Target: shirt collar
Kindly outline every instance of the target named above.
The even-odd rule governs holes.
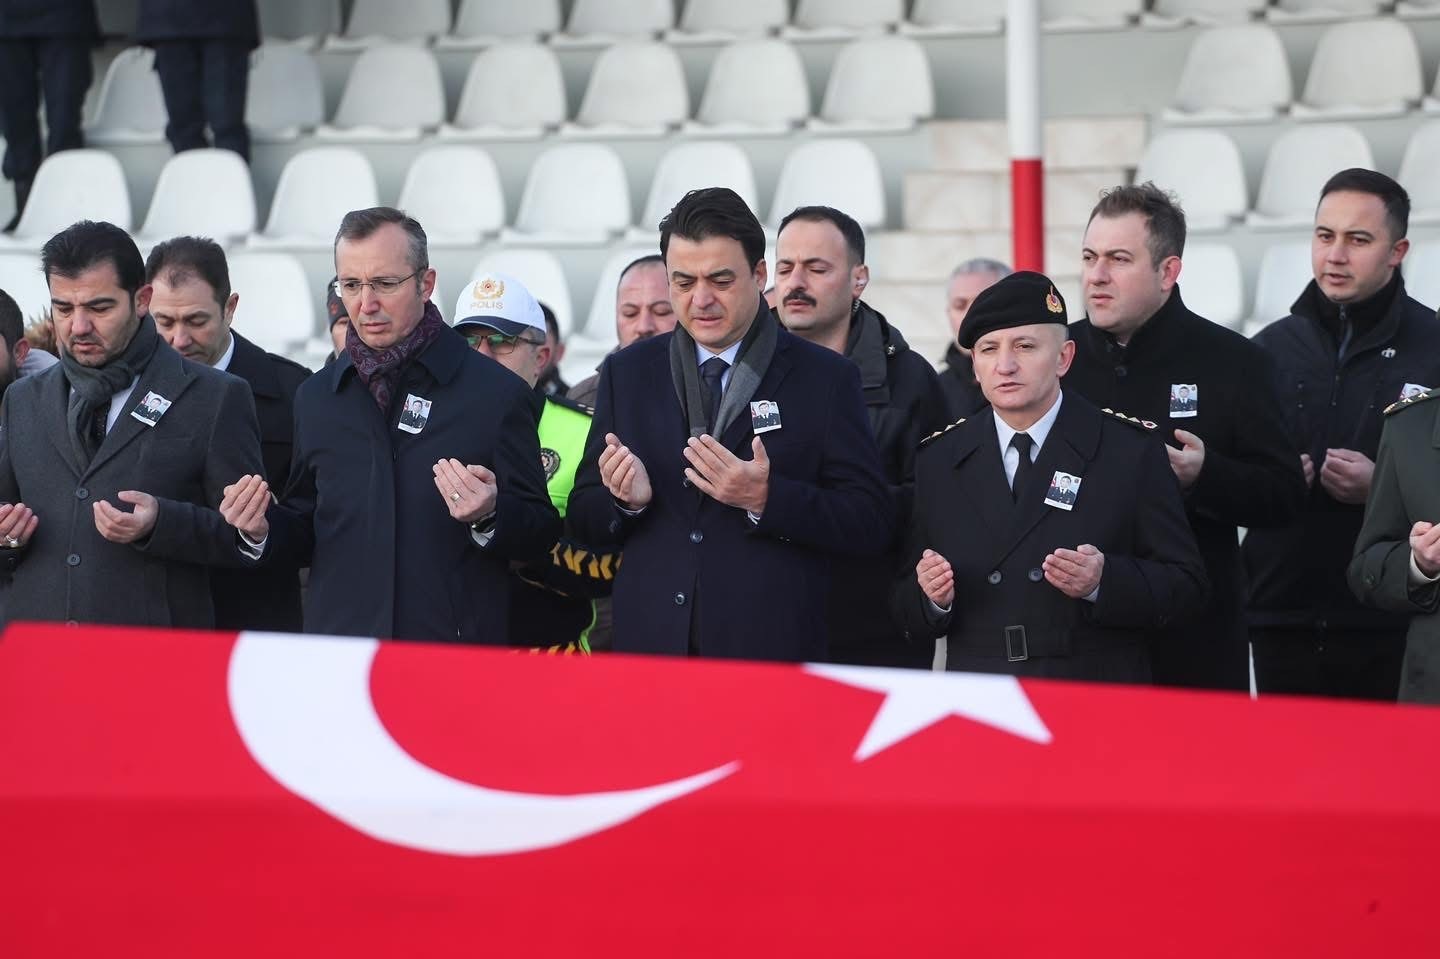
[[[717,354],[696,343],[697,364],[702,364],[709,359],[717,356],[726,361],[729,367],[733,367],[744,339],[742,338],[723,351]]]
[[[229,366],[233,358],[235,347],[235,339],[233,333],[227,332],[228,345],[224,353],[214,366],[215,369],[221,371],[228,371]]]
[[[1037,456],[1057,418],[1063,398],[1063,391],[1060,391],[1051,407],[1041,418],[1024,431],[1031,437]],[[1002,459],[1009,446],[1012,438],[1018,431],[1010,427],[992,408]]]

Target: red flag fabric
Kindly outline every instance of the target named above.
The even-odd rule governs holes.
[[[1081,955],[1246,956],[1433,955],[1429,878],[1440,851],[1440,712],[1411,707],[1279,699],[864,669],[607,657],[543,657],[494,650],[293,637],[14,626],[0,638],[0,956],[388,956]]]

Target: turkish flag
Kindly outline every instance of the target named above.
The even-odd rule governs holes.
[[[1440,852],[1440,712],[1411,707],[1279,699],[892,671],[618,657],[550,657],[482,649],[287,637],[17,626],[0,638],[0,957],[436,956],[1035,955],[1278,956],[1433,955],[1430,874]]]

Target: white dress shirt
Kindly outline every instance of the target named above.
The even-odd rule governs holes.
[[[999,414],[992,409],[999,445],[1008,485],[1012,485],[1019,462],[1019,451],[1010,445],[1013,437],[1019,431],[1006,424]],[[1030,451],[1031,463],[1035,461],[1057,418],[1063,398],[1063,391],[1060,391],[1048,411],[1025,431],[1033,441]]]

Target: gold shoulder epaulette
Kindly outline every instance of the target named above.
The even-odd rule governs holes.
[[[1384,415],[1390,415],[1433,398],[1440,396],[1440,387],[1403,398],[1387,407],[1384,411]]]
[[[1121,421],[1129,424],[1146,431],[1152,431],[1158,428],[1158,424],[1152,421],[1138,419],[1138,418],[1121,413],[1109,408],[1105,408],[1101,411],[1110,415]]]
[[[939,437],[943,435],[966,421],[963,417],[941,429],[920,440],[918,448],[923,448]]]

